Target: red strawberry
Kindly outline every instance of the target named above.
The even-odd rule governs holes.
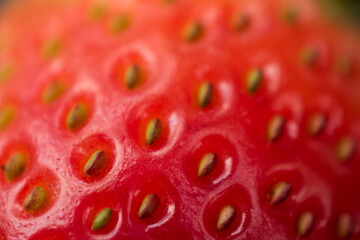
[[[0,239],[268,239],[360,239],[360,70],[359,36],[349,27],[336,25],[323,15],[311,1],[259,0],[246,1],[224,0],[81,1],[67,0],[57,1],[33,0],[10,3],[0,16],[0,163],[3,170],[0,175]]]

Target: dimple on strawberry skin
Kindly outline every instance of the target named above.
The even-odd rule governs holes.
[[[360,239],[360,58],[359,33],[352,26],[333,21],[313,0],[255,0],[249,1],[221,0],[134,0],[130,1],[100,0],[10,0],[1,7],[0,15],[0,240],[164,239],[181,240],[224,239],[249,240],[310,239],[315,240]]]

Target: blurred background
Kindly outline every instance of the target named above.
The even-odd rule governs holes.
[[[337,21],[349,21],[355,24],[360,28],[360,0],[311,0],[314,1],[318,1],[322,8],[326,10],[328,14],[330,14],[333,19]],[[15,1],[28,1],[26,0],[0,0],[0,7],[4,5],[8,2]],[[243,0],[246,1],[252,1],[250,0]],[[116,0],[114,1],[118,1],[120,0]]]

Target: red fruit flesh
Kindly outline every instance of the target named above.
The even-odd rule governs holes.
[[[34,0],[11,4],[0,14],[0,163],[3,170],[0,174],[0,239],[259,239],[360,239],[360,150],[360,61],[359,36],[347,27],[329,22],[310,1],[261,0],[243,1],[187,0],[117,1]],[[98,216],[106,207],[111,209],[112,215]],[[32,191],[37,187],[44,189],[46,194]],[[99,224],[94,231],[94,220],[103,218]]]

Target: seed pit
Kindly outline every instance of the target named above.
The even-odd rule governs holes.
[[[61,190],[60,182],[53,172],[48,169],[41,166],[37,166],[33,173],[22,188],[17,195],[14,206],[12,207],[12,211],[15,216],[26,219],[35,217],[43,214],[49,210],[54,205],[58,198],[60,194]]]
[[[134,90],[140,91],[140,87],[152,81],[153,75],[159,73],[150,71],[156,66],[152,66],[157,63],[152,60],[148,59],[151,56],[146,55],[138,50],[131,50],[128,52],[121,52],[121,54],[112,60],[109,70],[109,75],[110,79],[117,88],[121,87],[126,90],[123,92],[128,94]]]
[[[237,239],[241,238],[241,234],[245,232],[247,227],[250,222],[251,215],[249,214],[250,204],[249,194],[242,186],[238,185],[233,185],[226,189],[216,195],[216,197],[206,204],[203,213],[203,223],[205,228],[212,237],[218,239],[224,239],[229,236]]]
[[[85,182],[90,183],[97,181],[107,176],[114,164],[115,158],[115,147],[113,142],[110,138],[103,134],[94,134],[85,138],[74,146],[68,163],[71,168],[74,175],[79,179]]]
[[[236,151],[235,151],[231,142],[223,136],[214,134],[198,139],[195,146],[189,146],[189,152],[184,156],[183,169],[191,184],[195,185],[201,188],[208,188],[218,184],[229,177],[233,172],[233,170],[236,166],[238,160]]]
[[[179,197],[172,184],[168,180],[168,178],[159,172],[154,173],[140,174],[134,174],[132,184],[137,187],[133,189],[130,193],[131,198],[129,199],[130,211],[130,220],[140,229],[145,228],[169,221],[173,216],[175,214]]]

